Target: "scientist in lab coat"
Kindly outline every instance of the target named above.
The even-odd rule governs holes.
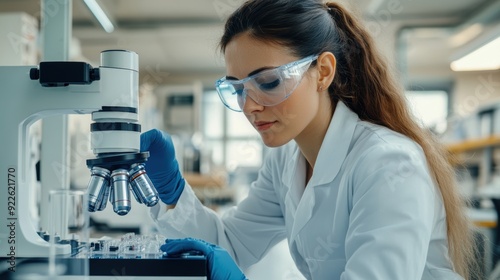
[[[228,18],[220,44],[228,74],[216,82],[216,88],[222,101],[229,109],[242,112],[260,134],[265,145],[273,148],[267,156],[256,180],[252,184],[247,198],[221,217],[201,204],[179,171],[169,136],[155,129],[141,134],[141,149],[150,151],[151,156],[145,167],[160,195],[162,204],[152,208],[152,215],[162,233],[169,237],[161,249],[170,254],[192,250],[202,251],[207,255],[212,279],[245,279],[242,271],[258,261],[276,244],[286,238],[294,261],[301,273],[308,279],[405,279],[469,279],[472,251],[471,228],[464,214],[464,206],[455,186],[453,170],[448,164],[445,152],[427,131],[419,127],[411,115],[403,95],[366,30],[355,17],[340,5],[313,0],[255,0],[246,2]]]

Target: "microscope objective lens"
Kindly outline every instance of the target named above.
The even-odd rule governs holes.
[[[113,195],[112,197],[113,211],[119,215],[126,215],[130,211],[131,207],[131,202],[130,197],[128,175],[128,171],[124,169],[116,169],[111,174],[112,187]]]
[[[147,175],[143,164],[134,164],[130,172],[130,184],[134,194],[135,194],[136,198],[140,203],[144,203],[146,206],[151,207],[157,204],[159,200],[158,194],[151,181]]]
[[[91,212],[100,211],[104,209],[106,205],[107,201],[106,193],[109,193],[109,184],[110,172],[106,169],[99,167],[93,167],[91,171],[91,177],[88,186],[88,210]]]

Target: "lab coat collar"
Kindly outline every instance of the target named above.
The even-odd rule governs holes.
[[[283,181],[289,188],[286,200],[287,206],[287,210],[293,217],[294,222],[291,231],[289,244],[291,251],[300,252],[297,246],[297,237],[312,216],[315,203],[317,199],[322,194],[317,187],[331,183],[337,175],[347,155],[348,151],[357,123],[359,120],[358,116],[353,112],[343,103],[339,101],[337,105],[323,141],[315,165],[313,175],[308,184],[308,186],[304,191],[305,175],[305,159],[297,145],[291,158],[295,160],[289,160],[288,165],[283,175]],[[298,197],[301,191],[303,191],[302,197]],[[302,181],[293,181],[298,179]]]
[[[324,138],[317,157],[312,177],[309,183],[312,186],[327,184],[333,181],[337,175],[347,155],[352,138],[359,118],[357,114],[353,112],[342,102],[338,101],[335,111]]]
[[[338,101],[332,118],[321,146],[319,152],[315,165],[313,175],[309,183],[310,186],[314,186],[326,184],[332,182],[338,173],[347,154],[357,123],[359,119],[356,113],[352,112],[343,102]],[[296,144],[291,158],[292,160],[288,161],[287,166],[283,175],[283,183],[288,186],[292,186],[296,185],[294,174],[298,172],[305,172],[305,170],[297,170],[298,164],[304,158]]]

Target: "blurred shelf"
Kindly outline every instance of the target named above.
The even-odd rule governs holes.
[[[497,224],[497,214],[495,210],[493,209],[485,209],[467,208],[467,214],[469,218],[473,223],[475,226],[485,228],[492,228],[492,229],[496,228]]]
[[[496,228],[497,222],[492,220],[488,220],[490,221],[474,221],[473,223],[476,227],[489,228]]]
[[[488,137],[484,138],[467,140],[462,142],[455,143],[446,145],[447,149],[450,153],[456,154],[470,151],[497,146],[500,146],[500,135],[495,135]]]
[[[212,174],[189,173],[184,173],[183,176],[190,186],[194,188],[203,187],[213,187],[224,188],[226,185],[226,178],[225,174],[216,173]]]

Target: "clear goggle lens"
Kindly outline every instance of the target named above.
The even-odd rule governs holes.
[[[241,112],[246,100],[247,95],[257,103],[263,106],[273,106],[282,102],[291,95],[302,79],[303,75],[309,68],[311,64],[318,56],[314,55],[281,66],[273,69],[265,70],[241,80],[227,80],[225,77],[220,79],[216,82],[216,88],[220,98],[226,107],[234,111]]]

